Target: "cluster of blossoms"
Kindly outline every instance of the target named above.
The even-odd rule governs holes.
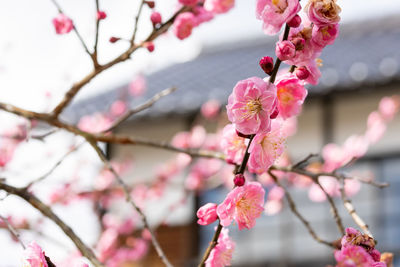
[[[351,267],[355,266],[360,267],[386,267],[390,262],[390,257],[382,257],[380,252],[375,248],[375,240],[371,237],[365,234],[362,234],[357,230],[353,228],[346,228],[346,234],[341,240],[341,250],[337,250],[334,255],[337,262],[336,267]]]

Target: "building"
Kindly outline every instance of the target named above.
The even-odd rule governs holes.
[[[350,134],[364,132],[368,114],[376,109],[382,96],[400,94],[400,16],[393,16],[374,21],[363,22],[342,26],[340,36],[333,45],[326,48],[321,57],[323,61],[322,75],[319,86],[309,88],[309,95],[298,123],[298,133],[288,141],[288,147],[294,159],[301,159],[311,152],[318,153],[323,145],[330,142],[342,143]],[[137,115],[119,128],[120,132],[162,141],[169,140],[178,131],[188,130],[193,124],[202,103],[213,97],[224,104],[236,81],[253,76],[264,76],[257,63],[261,57],[274,54],[274,39],[262,39],[208,48],[195,60],[171,66],[148,76],[148,94],[140,99],[131,99],[130,104],[134,106],[167,87],[176,86],[178,91],[156,103],[153,107]],[[374,173],[377,180],[390,182],[391,186],[385,190],[363,185],[361,191],[353,200],[359,213],[368,223],[377,240],[381,251],[391,251],[400,257],[400,205],[400,154],[400,115],[389,126],[385,137],[377,144],[371,147],[366,157],[358,162],[355,166]],[[296,218],[286,209],[279,216],[261,218],[254,229],[242,232],[233,231],[234,238],[238,244],[235,258],[233,262],[235,266],[325,266],[332,257],[332,251],[315,242]],[[197,206],[212,199],[219,200],[225,196],[217,189],[196,197],[192,196],[186,207],[181,209],[171,217],[170,226],[159,229],[160,240],[177,266],[193,266],[211,238],[212,227],[199,229],[195,224],[194,214]],[[336,239],[338,235],[326,204],[313,203],[308,200],[306,191],[292,190],[301,211],[311,222],[318,233],[328,240]],[[135,157],[137,166],[135,176],[140,172],[140,177],[151,177],[155,164],[172,156],[171,152],[145,147],[132,147],[110,146],[108,151],[112,157],[119,158],[129,153]],[[78,102],[68,108],[63,118],[76,123],[81,116],[108,109],[112,102],[124,95],[125,86],[89,99]],[[182,194],[181,183],[170,188],[165,204]],[[346,227],[355,225],[337,199]],[[157,213],[163,210],[164,206],[158,205]],[[150,265],[157,266],[154,259]],[[178,233],[179,238],[172,238]],[[210,129],[216,126],[208,125]]]

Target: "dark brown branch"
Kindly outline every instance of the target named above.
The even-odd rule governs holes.
[[[215,247],[218,243],[218,239],[222,229],[223,228],[221,224],[219,223],[217,228],[215,232],[212,240],[207,248],[201,261],[198,267],[204,267],[207,260],[211,252]]]
[[[86,257],[95,267],[105,267],[96,257],[92,250],[87,246],[83,242],[68,225],[67,225],[52,211],[50,207],[45,204],[35,196],[29,192],[24,188],[18,188],[8,185],[4,183],[0,182],[0,189],[5,191],[10,194],[18,196],[22,198],[48,218],[58,225],[61,229],[70,239],[75,245],[85,258]]]

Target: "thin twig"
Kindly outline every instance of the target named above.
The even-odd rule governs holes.
[[[329,242],[322,239],[317,235],[311,226],[311,225],[300,213],[297,209],[295,202],[291,196],[287,188],[281,184],[278,178],[273,174],[271,170],[269,170],[268,173],[272,178],[277,186],[281,187],[285,192],[285,197],[289,204],[289,207],[294,215],[300,220],[307,229],[309,233],[312,237],[315,240],[320,243],[327,245],[327,246],[335,248],[335,246],[333,242]]]
[[[218,243],[218,239],[220,234],[223,227],[220,223],[219,223],[217,228],[215,232],[212,240],[207,248],[201,261],[198,267],[204,267],[207,260],[211,252],[215,247]]]
[[[99,64],[98,63],[98,43],[100,27],[100,20],[102,20],[98,18],[98,14],[100,10],[99,5],[99,0],[95,0],[96,12],[96,26],[95,41],[93,51],[93,59],[94,63],[96,69],[97,68]]]
[[[93,57],[87,46],[84,41],[77,28],[76,27],[74,21],[73,24],[73,30],[81,43],[82,47],[84,48],[86,53],[93,59]],[[59,13],[64,14],[66,13],[62,10],[62,9],[60,5],[58,4],[56,0],[51,0],[51,1],[55,6],[57,9]]]
[[[115,121],[113,123],[109,128],[103,131],[104,132],[108,132],[113,130],[126,120],[133,115],[151,107],[153,105],[159,100],[163,97],[164,97],[170,94],[175,91],[176,91],[177,88],[173,87],[164,90],[156,94],[148,100],[145,102],[139,105],[128,111],[122,116]]]
[[[335,221],[339,231],[342,236],[345,235],[345,232],[341,217],[340,216],[337,208],[332,197],[330,195],[324,188],[319,181],[319,179],[318,178],[315,182],[323,192],[325,195],[331,207],[332,216],[334,217]]]
[[[363,220],[357,213],[351,201],[346,195],[344,187],[344,179],[340,179],[339,181],[340,185],[340,190],[341,196],[343,203],[344,207],[345,207],[349,214],[357,225],[362,229],[364,233],[372,237],[373,237],[372,233],[369,230],[368,226]]]
[[[307,156],[307,157],[302,160],[301,160],[295,164],[294,164],[292,168],[295,168],[293,169],[300,167],[304,164],[308,162],[311,158],[319,156],[317,155],[319,154],[314,154],[312,153]]]
[[[53,167],[46,172],[46,173],[39,177],[31,181],[25,188],[29,188],[35,183],[37,183],[43,180],[49,176],[67,157],[71,154],[79,149],[84,143],[84,142],[76,146],[75,146],[67,151],[53,166]]]
[[[140,216],[143,223],[144,228],[150,232],[151,236],[151,240],[154,247],[158,255],[163,262],[167,267],[174,267],[169,261],[162,249],[159,243],[150,227],[146,217],[144,213],[136,204],[133,200],[130,193],[129,188],[115,170],[107,159],[103,152],[93,140],[87,139],[87,140],[91,145],[97,153],[99,157],[104,164],[113,174],[122,188],[124,192],[127,202],[131,204],[131,205],[137,212]]]
[[[136,35],[138,29],[138,25],[139,19],[141,15],[143,6],[145,2],[145,0],[141,0],[140,2],[138,11],[135,18],[135,23],[133,33],[130,41],[131,43],[131,45],[133,45],[135,41]]]
[[[21,245],[24,250],[26,247],[22,240],[21,241],[20,234],[18,232],[11,224],[8,220],[8,219],[0,215],[0,219],[6,224],[7,228],[11,234]]]
[[[10,194],[18,196],[22,198],[48,218],[58,225],[61,229],[70,239],[75,245],[85,258],[86,257],[95,267],[105,267],[96,257],[91,248],[85,245],[83,241],[79,238],[71,228],[54,213],[50,207],[45,204],[39,199],[34,195],[24,188],[18,188],[8,185],[4,183],[0,182],[0,189],[5,191]]]

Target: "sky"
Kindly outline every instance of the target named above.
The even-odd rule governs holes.
[[[0,101],[8,102],[39,111],[48,111],[59,101],[73,82],[80,79],[91,70],[91,63],[74,34],[56,35],[50,20],[58,13],[50,0],[20,0],[14,1],[0,0],[0,35],[0,72]],[[79,93],[78,98],[87,97],[129,82],[139,72],[148,73],[172,64],[193,59],[205,48],[216,45],[221,46],[240,41],[264,37],[261,28],[261,22],[255,19],[255,0],[237,0],[236,6],[231,12],[219,16],[211,22],[206,23],[195,29],[192,36],[181,42],[169,33],[156,41],[156,51],[150,55],[147,51],[139,51],[130,61],[105,72],[87,86]],[[111,44],[107,41],[110,36],[130,36],[133,25],[133,20],[138,1],[120,0],[116,1],[100,1],[101,8],[107,12],[108,16],[101,26],[99,51],[100,61],[104,62],[114,57],[126,48],[126,44],[122,43]],[[349,23],[370,18],[400,13],[400,2],[396,0],[337,0],[342,9],[342,23]],[[59,4],[74,21],[81,34],[91,49],[94,37],[94,1],[68,0],[59,0]],[[156,9],[167,19],[176,8],[176,1],[157,0]],[[139,39],[144,38],[150,29],[149,10],[145,8],[140,22]]]

